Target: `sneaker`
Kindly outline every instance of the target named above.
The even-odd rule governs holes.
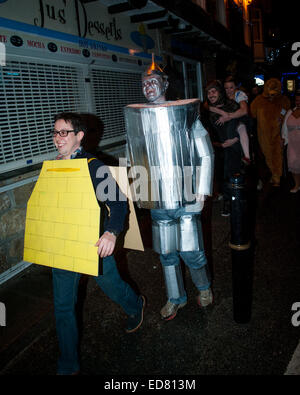
[[[223,208],[221,214],[223,217],[227,217],[230,216],[230,210],[231,208],[230,201],[226,200],[224,200],[223,204]]]
[[[249,166],[251,164],[251,160],[249,158],[245,157],[244,158],[243,156],[242,161],[244,164],[244,165]]]
[[[213,197],[213,202],[217,202],[223,200],[223,195],[222,194],[218,194]]]
[[[300,187],[295,187],[291,189],[290,192],[291,193],[297,193],[300,189]]]
[[[175,304],[169,301],[168,301],[165,306],[161,309],[160,313],[162,318],[163,319],[167,321],[172,320],[177,315],[177,311],[181,308],[182,308],[188,303],[186,302],[179,304]]]
[[[221,212],[221,216],[226,217],[230,216],[230,212],[228,210],[224,210]]]
[[[280,187],[280,177],[276,175],[273,175],[271,178],[270,183],[271,183],[273,187]]]
[[[260,191],[263,189],[263,183],[261,179],[259,179],[258,182],[257,186],[257,190]]]
[[[206,289],[208,290],[202,290],[200,291],[198,296],[197,297],[197,302],[200,307],[205,307],[213,303],[213,294],[211,288]]]
[[[146,304],[145,297],[143,296],[141,296],[142,300],[142,307],[141,311],[137,314],[128,316],[126,331],[126,333],[132,333],[136,331],[141,325],[143,321],[144,309]]]

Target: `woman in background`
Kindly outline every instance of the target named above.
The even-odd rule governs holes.
[[[292,193],[297,193],[300,189],[300,89],[295,92],[295,107],[289,110],[286,115],[283,122],[282,131],[282,137],[284,140],[284,145],[287,145],[287,156],[288,168],[292,175],[294,180],[295,186],[289,191]]]
[[[224,86],[227,98],[234,101],[239,104],[239,108],[235,111],[230,113],[222,110],[218,108],[210,108],[210,112],[211,111],[215,112],[222,116],[218,120],[219,125],[230,120],[240,118],[248,115],[248,98],[244,91],[238,90],[236,83],[232,77],[227,77],[224,82]],[[239,134],[240,142],[242,147],[243,153],[243,157],[242,159],[245,164],[250,164],[250,158],[249,139],[247,129],[248,124],[248,119],[246,118],[242,118],[237,130]]]

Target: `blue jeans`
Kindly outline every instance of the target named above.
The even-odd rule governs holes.
[[[53,277],[54,308],[56,323],[56,327],[60,351],[60,356],[58,362],[58,373],[67,375],[75,372],[79,370],[78,343],[78,330],[75,310],[77,298],[79,280],[81,275],[79,273],[53,268]],[[103,258],[103,274],[95,277],[96,282],[107,296],[122,307],[127,315],[135,315],[139,313],[142,307],[142,302],[141,297],[136,294],[129,285],[121,279],[113,256]]]
[[[160,261],[163,266],[180,265],[180,257],[188,267],[190,271],[192,280],[198,290],[207,290],[210,286],[210,281],[208,277],[207,260],[205,255],[205,251],[201,249],[197,251],[180,252],[176,252],[167,254],[160,254]],[[151,215],[152,219],[157,221],[162,220],[172,220],[177,219],[184,215],[188,214],[191,215],[195,214],[199,215],[201,213],[198,211],[187,211],[185,207],[180,207],[182,208],[169,210],[161,209],[155,209],[151,210]],[[181,297],[177,298],[171,298],[170,300],[172,303],[179,304],[186,302],[187,298],[185,290],[184,293]]]

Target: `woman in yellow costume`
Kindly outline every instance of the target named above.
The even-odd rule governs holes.
[[[281,124],[284,117],[290,106],[290,102],[288,98],[281,94],[281,84],[279,80],[275,78],[270,78],[265,84],[263,93],[254,99],[250,107],[252,116],[257,119],[257,134],[260,147],[265,157],[266,163],[272,174],[271,183],[275,186],[279,186],[282,173],[282,167],[283,159],[281,141]]]

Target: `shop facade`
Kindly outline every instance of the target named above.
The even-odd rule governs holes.
[[[141,89],[141,75],[151,62],[153,52],[157,62],[163,65],[166,58],[159,29],[148,30],[145,23],[133,23],[127,14],[109,14],[107,6],[98,1],[87,3],[77,0],[29,0],[22,2],[15,0],[0,1],[0,108],[1,112],[0,129],[0,283],[30,264],[22,260],[24,230],[25,224],[26,204],[37,179],[43,161],[55,158],[56,152],[50,134],[55,114],[62,111],[74,111],[92,115],[99,122],[95,127],[99,127],[97,149],[115,158],[125,157],[126,139],[123,109],[127,104],[145,102]],[[201,97],[202,88],[201,66],[198,61],[178,56],[174,58],[171,53],[172,61],[178,71],[182,85],[181,98]]]

